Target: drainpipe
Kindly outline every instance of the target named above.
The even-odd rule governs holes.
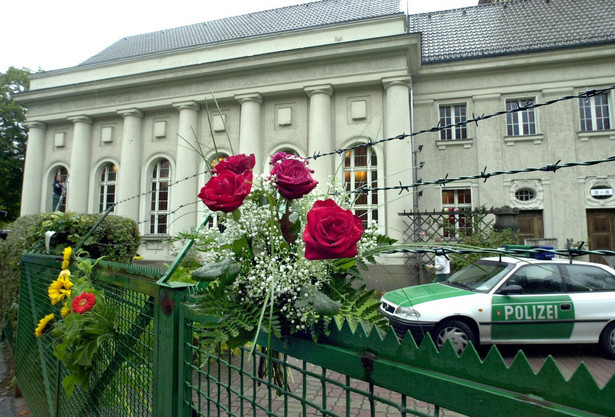
[[[418,152],[416,149],[415,136],[411,136],[412,162],[413,182],[417,183],[418,179],[418,167],[417,156]],[[410,92],[410,134],[414,133],[414,115],[413,92],[413,87],[411,87]],[[418,203],[419,193],[415,191],[413,198],[413,212],[418,212],[419,208],[419,201]],[[415,223],[413,233],[414,240],[418,240],[419,232],[416,222]]]

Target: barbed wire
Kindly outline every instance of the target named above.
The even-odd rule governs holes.
[[[520,257],[528,257],[528,255],[542,255],[549,254],[562,257],[569,258],[588,255],[615,256],[615,251],[609,250],[586,250],[581,247],[574,247],[566,249],[552,249],[539,247],[525,248],[504,247],[496,248],[482,248],[454,247],[444,246],[436,247],[432,244],[426,243],[413,243],[411,244],[391,246],[390,250],[377,249],[379,253],[387,254],[400,253],[425,254],[430,253],[437,255],[457,254],[462,255],[481,253],[491,253],[502,256],[508,255]]]
[[[187,180],[209,173],[209,171],[202,171],[180,179],[167,184],[167,189],[180,183]],[[159,189],[154,189],[156,190],[151,190],[140,193],[119,201],[114,204],[116,205],[121,204],[153,193],[159,191]]]
[[[486,182],[490,177],[504,175],[510,175],[522,173],[541,171],[546,172],[555,172],[560,169],[582,166],[590,166],[608,162],[615,162],[615,155],[598,160],[592,160],[577,162],[568,162],[560,165],[561,159],[553,164],[549,164],[541,167],[529,167],[521,169],[517,169],[502,171],[486,172],[486,168],[479,174],[449,178],[448,175],[443,178],[431,181],[424,181],[420,180],[412,184],[402,184],[394,186],[374,187],[362,186],[347,192],[351,193],[366,193],[376,191],[400,190],[400,194],[404,191],[409,191],[414,188],[427,185],[442,185],[453,182],[470,180],[475,179],[482,179]]]
[[[567,100],[593,97],[615,89],[615,85],[606,88],[588,90],[575,95],[567,95],[540,103],[527,103],[523,105],[519,105],[514,109],[498,111],[490,114],[477,116],[472,114],[473,118],[462,122],[442,126],[438,125],[408,134],[403,133],[394,137],[386,138],[375,141],[370,139],[366,142],[356,144],[346,148],[340,148],[330,152],[322,153],[318,152],[311,156],[306,157],[306,159],[315,159],[326,156],[341,155],[349,151],[364,147],[372,147],[379,144],[395,140],[399,140],[427,133],[436,132],[473,123],[477,125],[479,121],[486,120],[498,116],[515,113],[534,108],[543,107]],[[561,160],[541,167],[532,167],[503,171],[486,172],[487,167],[479,174],[449,178],[448,174],[443,178],[430,181],[419,181],[412,184],[400,184],[395,186],[375,187],[362,186],[348,192],[352,193],[367,193],[375,191],[382,191],[399,190],[399,193],[408,192],[415,188],[428,185],[441,185],[458,181],[465,181],[475,179],[482,179],[486,182],[490,177],[540,171],[545,172],[555,172],[560,169],[581,166],[586,166],[615,161],[615,155],[599,160],[593,160],[560,164]],[[187,180],[207,174],[208,169],[177,180],[167,184],[167,189]],[[158,190],[150,190],[119,201],[115,203],[117,205],[152,194]],[[181,205],[172,211],[164,214],[171,215],[188,206],[196,204],[200,201]],[[136,223],[139,225],[150,222],[151,218]]]
[[[497,116],[521,112],[529,109],[538,108],[573,99],[584,98],[588,99],[591,97],[599,95],[609,91],[615,89],[615,85],[599,89],[593,89],[574,95],[568,95],[538,103],[528,103],[521,105],[517,103],[518,108],[498,111],[490,114],[477,116],[472,112],[473,118],[457,123],[441,126],[439,122],[438,125],[407,134],[403,133],[394,137],[385,138],[373,141],[370,137],[366,142],[356,144],[346,148],[340,148],[326,153],[316,152],[311,156],[306,159],[316,159],[326,156],[340,155],[359,148],[370,147],[383,143],[396,140],[401,140],[422,134],[440,131],[469,124],[474,123],[478,126],[478,121],[486,120]]]
[[[161,215],[169,216],[173,214],[186,207],[192,206],[201,202],[201,200],[196,200],[196,201],[184,204],[181,205],[174,209],[174,210],[157,214],[152,214],[150,217],[152,216]],[[142,220],[136,223],[139,225],[151,222],[151,217],[150,219]],[[169,224],[169,225],[173,223],[176,219],[174,221]]]

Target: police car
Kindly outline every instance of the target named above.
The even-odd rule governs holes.
[[[385,293],[381,299],[380,312],[386,316],[398,335],[403,338],[409,330],[418,344],[428,332],[439,350],[448,339],[460,354],[470,341],[476,346],[482,344],[598,343],[608,358],[615,359],[615,270],[605,265],[561,259],[543,259],[491,257],[482,259],[458,271],[446,281],[403,288]]]

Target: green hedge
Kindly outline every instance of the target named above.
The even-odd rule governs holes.
[[[0,320],[8,333],[15,329],[18,303],[21,258],[26,252],[46,253],[44,240],[45,232],[56,231],[50,241],[50,254],[60,255],[66,246],[74,247],[100,219],[101,215],[54,212],[41,213],[43,214],[23,216],[4,227],[10,230],[6,241],[0,239]],[[137,225],[133,220],[116,216],[107,216],[85,243],[82,248],[94,259],[104,256],[106,260],[125,263],[130,263],[138,250],[141,240]]]

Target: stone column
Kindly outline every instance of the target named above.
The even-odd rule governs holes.
[[[198,200],[198,181],[199,155],[195,149],[197,141],[198,130],[198,117],[199,105],[193,101],[173,104],[179,112],[178,138],[176,152],[176,173],[172,173],[172,182],[176,184],[171,188],[171,210],[181,208],[173,214],[173,218],[169,232],[175,235],[179,232],[188,231],[197,225],[197,207],[194,203]]]
[[[253,171],[256,173],[261,172],[264,163],[262,155],[263,143],[262,145],[261,112],[261,106],[263,102],[263,97],[257,93],[235,95],[235,99],[241,104],[240,123],[239,154],[245,154],[247,155],[254,154],[256,163]]]
[[[327,153],[335,150],[335,143],[333,135],[332,122],[333,121],[331,99],[333,92],[332,85],[328,85],[311,86],[304,89],[309,98],[308,129],[308,156],[312,156],[316,153]],[[335,163],[336,159],[334,155],[330,155],[310,160],[310,168],[315,171],[313,177],[319,182],[319,186],[324,187],[329,180],[329,176],[333,175],[335,171]]]
[[[410,118],[410,98],[411,78],[407,76],[382,79],[385,92],[384,127],[384,138],[390,138],[411,133]],[[402,140],[393,140],[384,143],[384,162],[385,186],[391,186],[413,183],[412,152],[411,140],[409,137]],[[398,191],[390,191],[385,194],[386,220],[386,231],[388,236],[403,242],[403,218],[397,214],[413,209],[413,194],[405,192],[400,196]]]
[[[123,125],[121,145],[120,166],[118,167],[117,188],[116,203],[120,203],[113,209],[117,215],[133,219],[137,222],[139,221],[139,198],[137,197],[140,193],[140,177],[142,165],[142,123],[143,113],[137,109],[124,109],[117,112],[124,118]]]
[[[44,123],[34,121],[25,123],[29,129],[24,171],[21,204],[21,215],[36,214],[44,210],[44,203],[47,199],[42,194],[44,177],[43,166],[44,161],[46,126]]]
[[[83,115],[69,117],[68,119],[74,123],[73,135],[70,162],[67,191],[67,211],[83,213],[87,213],[89,197],[90,164],[92,141],[92,128],[93,118]]]

